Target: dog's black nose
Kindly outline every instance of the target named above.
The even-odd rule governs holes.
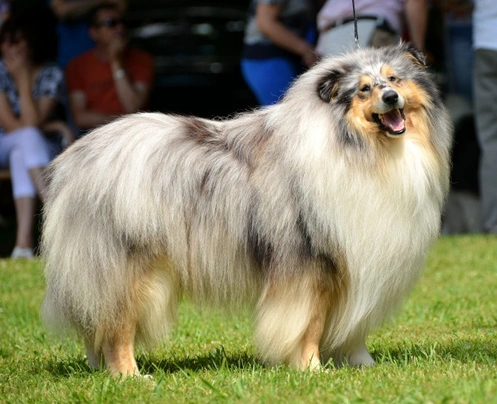
[[[384,92],[382,96],[382,100],[387,104],[389,105],[393,105],[397,103],[399,97],[397,93],[393,90],[388,90]]]

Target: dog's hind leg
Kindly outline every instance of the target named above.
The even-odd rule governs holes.
[[[180,291],[179,282],[167,257],[161,257],[146,265],[142,264],[138,268],[145,266],[146,270],[140,273],[139,269],[134,269],[133,273],[139,274],[135,279],[128,295],[129,301],[121,308],[118,325],[102,333],[102,348],[107,367],[112,375],[138,375],[139,373],[134,354],[135,343],[150,347],[159,341],[172,327],[175,321]]]
[[[140,310],[137,290],[139,290],[142,283],[143,276],[127,277],[121,276],[122,282],[118,291],[121,295],[119,298],[113,298],[113,311],[109,311],[106,315],[108,319],[95,329],[96,344],[97,348],[101,349],[105,362],[105,366],[112,376],[126,376],[139,375],[139,371],[137,365],[134,354],[135,341],[137,330],[137,312]],[[139,274],[139,267],[128,263],[128,265],[123,273],[130,274]]]
[[[88,363],[90,368],[95,370],[100,368],[104,364],[104,360],[102,352],[100,348],[95,347],[95,337],[84,336],[84,342],[86,350]]]

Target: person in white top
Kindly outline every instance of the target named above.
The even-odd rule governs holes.
[[[473,46],[474,50],[473,91],[474,109],[477,135],[481,152],[479,172],[479,179],[482,215],[482,225],[484,233],[497,234],[497,98],[497,0],[475,0],[473,14]]]
[[[370,46],[377,47],[397,43],[406,33],[410,42],[418,49],[424,52],[428,17],[428,7],[427,0],[355,0],[355,9],[358,22],[358,34],[361,46]],[[317,16],[317,24],[319,32],[319,38],[316,51],[323,56],[339,53],[353,49],[355,45],[353,19],[353,7],[352,0],[327,0],[320,10]]]

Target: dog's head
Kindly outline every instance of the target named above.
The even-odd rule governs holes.
[[[423,54],[407,43],[402,43],[397,46],[387,47],[379,49],[367,49],[345,55],[339,58],[322,61],[324,67],[321,71],[321,78],[318,82],[317,92],[322,101],[331,104],[340,109],[340,114],[347,126],[352,132],[385,135],[392,138],[399,137],[408,131],[410,122],[409,115],[432,103],[433,97],[437,98],[438,93],[431,80],[426,72],[425,59]]]

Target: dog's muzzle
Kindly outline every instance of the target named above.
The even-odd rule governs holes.
[[[375,122],[379,125],[381,129],[386,131],[388,136],[393,137],[397,137],[405,133],[406,129],[405,122],[405,117],[403,109],[404,103],[404,99],[394,90],[390,88],[386,88],[382,93],[381,98],[381,112],[375,113],[373,115]]]

